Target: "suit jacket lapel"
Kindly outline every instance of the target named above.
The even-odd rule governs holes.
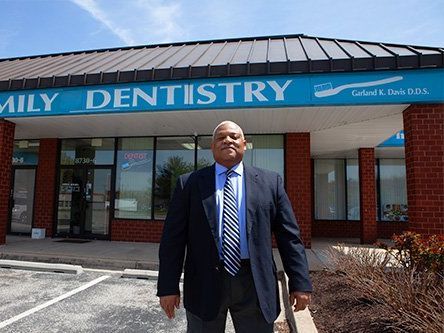
[[[218,232],[216,212],[217,211],[216,206],[215,181],[215,164],[203,170],[199,178],[199,188],[201,195],[202,202],[204,209],[210,228],[211,232],[216,243],[216,246],[219,250]]]
[[[256,210],[257,202],[256,197],[257,199],[257,194],[260,189],[258,187],[258,175],[253,168],[245,166],[244,172],[245,176],[246,198],[246,211],[247,233],[249,237],[254,220],[254,214]]]

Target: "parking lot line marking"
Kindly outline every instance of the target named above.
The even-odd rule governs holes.
[[[20,314],[2,322],[0,322],[0,328],[3,328],[17,321],[30,315],[47,307],[67,298],[74,295],[95,285],[111,277],[109,276],[103,276],[96,279],[82,286],[62,295],[55,298],[49,301],[35,307]]]

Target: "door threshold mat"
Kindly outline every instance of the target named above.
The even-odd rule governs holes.
[[[77,243],[79,244],[91,242],[91,240],[79,239],[60,239],[62,240],[57,240],[54,242],[71,243]]]

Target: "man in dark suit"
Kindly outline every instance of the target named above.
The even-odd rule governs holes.
[[[242,160],[247,145],[241,127],[230,121],[224,121],[215,128],[211,147],[216,163],[209,167],[181,176],[178,180],[165,223],[159,253],[160,263],[157,294],[160,298],[160,305],[170,319],[174,317],[175,309],[179,307],[180,299],[179,283],[184,263],[184,303],[188,323],[187,332],[224,332],[227,313],[229,309],[236,332],[273,332],[273,324],[280,311],[276,268],[272,252],[272,233],[274,233],[285,270],[289,278],[290,301],[296,311],[303,310],[309,303],[312,290],[304,248],[299,235],[299,229],[289,200],[285,192],[281,178],[277,173],[243,165]]]

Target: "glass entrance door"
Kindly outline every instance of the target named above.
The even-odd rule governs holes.
[[[26,234],[31,233],[33,215],[34,191],[35,181],[35,168],[30,169],[15,169],[13,175],[13,190],[11,200],[10,223],[9,232],[14,233]]]
[[[110,191],[111,177],[111,168],[93,168],[81,167],[79,168],[65,168],[61,169],[59,192],[57,231],[58,234],[67,234],[79,237],[98,237],[108,235],[109,231]]]

